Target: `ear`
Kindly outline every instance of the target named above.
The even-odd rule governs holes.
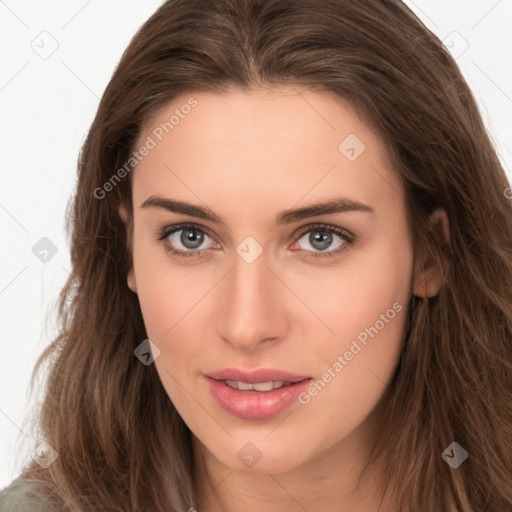
[[[421,298],[429,298],[437,295],[443,283],[443,277],[438,264],[430,253],[419,266],[419,270],[415,277],[413,289],[413,294]],[[430,215],[429,222],[434,226],[434,230],[443,238],[445,243],[449,243],[450,238],[448,217],[444,209],[437,209]]]
[[[131,251],[133,250],[132,237],[130,233],[133,228],[132,221],[131,217],[125,205],[121,204],[118,208],[118,212],[121,219],[125,225],[127,232],[128,247],[127,249]],[[130,289],[135,293],[137,293],[137,289],[134,270],[133,263],[132,265],[128,272],[127,277],[127,284]]]

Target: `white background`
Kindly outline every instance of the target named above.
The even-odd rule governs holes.
[[[37,356],[57,333],[52,309],[70,269],[69,251],[64,228],[66,204],[73,191],[79,150],[92,120],[102,93],[123,51],[138,28],[161,4],[161,0],[77,0],[40,2],[36,0],[0,0],[0,220],[0,315],[1,335],[0,372],[0,490],[16,478],[31,449],[31,432],[25,424],[29,407],[28,382]],[[489,131],[510,177],[512,172],[512,0],[405,0],[431,30],[449,45],[478,101]],[[48,237],[56,246],[57,254],[43,264],[32,252],[32,247],[43,237]],[[54,45],[57,50],[45,59],[35,53],[52,50]]]

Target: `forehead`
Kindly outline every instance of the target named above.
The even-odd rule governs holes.
[[[133,173],[134,200],[139,203],[152,194],[166,195],[196,202],[204,200],[214,211],[229,203],[233,216],[248,210],[265,215],[258,208],[278,210],[301,202],[305,204],[339,195],[383,208],[391,202],[396,206],[402,199],[403,191],[398,175],[391,167],[384,142],[379,135],[360,119],[350,105],[331,94],[315,92],[294,87],[282,86],[274,89],[263,89],[247,93],[235,89],[223,94],[206,93],[184,94],[170,102],[145,123],[136,144],[136,149],[146,144],[152,148],[139,162]]]

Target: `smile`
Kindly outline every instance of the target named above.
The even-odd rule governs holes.
[[[297,396],[307,388],[312,378],[279,370],[265,369],[251,371],[234,368],[212,372],[206,375],[206,383],[211,394],[221,408],[232,415],[239,418],[252,420],[269,418],[278,414],[293,404]]]

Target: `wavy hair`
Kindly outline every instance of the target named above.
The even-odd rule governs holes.
[[[59,335],[41,355],[31,378],[49,366],[44,398],[35,416],[42,436],[60,455],[47,470],[32,462],[23,475],[48,486],[55,504],[68,511],[183,511],[196,504],[196,482],[191,434],[164,390],[154,366],[145,367],[134,356],[134,349],[147,337],[137,297],[125,282],[131,265],[131,224],[125,225],[117,209],[124,204],[131,216],[131,178],[120,179],[104,199],[97,192],[130,158],[142,125],[178,95],[197,92],[222,93],[233,87],[247,91],[284,84],[330,93],[349,103],[380,134],[403,184],[416,265],[423,254],[430,254],[442,270],[444,285],[434,298],[411,297],[402,353],[395,373],[385,392],[385,417],[371,454],[387,459],[388,484],[403,511],[512,511],[512,204],[505,192],[510,185],[484,126],[474,98],[454,60],[442,44],[400,0],[169,0],[140,28],[125,51],[103,95],[79,157],[76,191],[69,205],[68,234],[70,238],[72,272],[59,298]],[[450,241],[446,244],[427,220],[437,207],[446,210],[450,224]],[[440,455],[455,440],[470,454],[468,460],[453,470]]]

